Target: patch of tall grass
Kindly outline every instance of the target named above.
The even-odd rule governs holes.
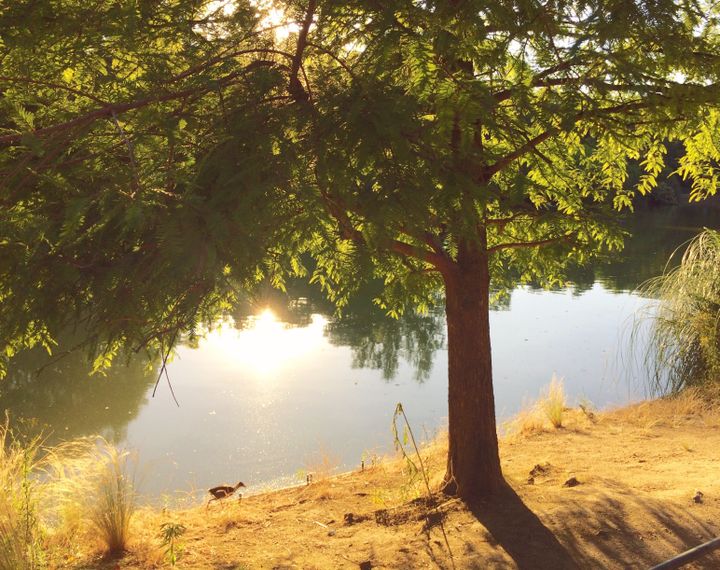
[[[550,384],[545,387],[536,401],[527,402],[523,407],[514,417],[503,424],[503,431],[509,435],[529,435],[546,431],[547,421],[556,429],[562,428],[565,420],[565,414],[567,407],[567,400],[562,379],[553,374]]]
[[[313,481],[318,481],[326,479],[336,474],[341,462],[340,458],[330,451],[322,444],[316,453],[308,457],[305,463],[305,469],[301,472],[306,476],[310,476]]]
[[[649,281],[641,287],[641,293],[659,301],[643,313],[634,330],[634,340],[638,341],[639,327],[645,321],[649,321],[650,333],[648,346],[644,361],[649,374],[653,390],[658,393],[674,393],[685,387],[694,386],[720,381],[720,232],[715,230],[705,230],[690,242],[681,259],[680,265]]]
[[[7,501],[3,500],[0,503],[0,570],[23,570],[32,568],[32,558],[29,554],[25,535],[15,509],[10,506]]]
[[[97,536],[110,554],[124,550],[128,542],[130,520],[135,510],[135,496],[134,479],[129,456],[103,439],[88,438],[46,447],[41,436],[24,437],[11,430],[7,419],[0,427],[0,541],[0,570],[30,570],[47,565],[54,550],[77,552],[79,543],[89,544]]]
[[[567,405],[564,389],[563,381],[555,375],[553,375],[550,384],[543,394],[538,403],[541,409],[554,428],[561,428],[563,424],[564,413]]]

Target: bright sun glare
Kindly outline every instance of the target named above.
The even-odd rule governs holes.
[[[227,367],[231,367],[258,377],[269,378],[290,364],[307,358],[324,344],[324,328],[327,322],[321,315],[313,315],[310,325],[303,327],[290,327],[278,320],[270,308],[265,310],[250,318],[249,326],[238,331],[233,322],[224,323],[205,337],[201,343],[201,348],[213,351],[218,362]]]
[[[260,22],[260,29],[267,29],[274,28],[275,38],[277,42],[281,42],[288,38],[290,34],[298,33],[300,28],[298,24],[293,22],[289,22],[284,10],[272,6],[272,2],[266,2],[259,1],[256,6],[265,14]]]
[[[298,33],[300,28],[298,23],[288,21],[288,18],[284,10],[275,6],[273,0],[255,0],[252,4],[256,7],[260,17],[259,28],[262,29],[273,30],[276,42],[281,42],[288,38],[292,33]],[[236,7],[234,0],[211,0],[206,7],[206,12],[209,14],[220,12],[227,16],[231,15],[235,11]]]

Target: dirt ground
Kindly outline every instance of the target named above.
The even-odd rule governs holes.
[[[567,412],[562,429],[534,429],[503,439],[501,449],[504,473],[511,486],[505,495],[471,510],[459,501],[440,496],[432,509],[421,499],[412,500],[423,487],[411,481],[399,460],[383,460],[360,471],[320,480],[312,484],[209,506],[174,512],[144,511],[137,516],[134,544],[125,558],[115,562],[88,561],[75,567],[90,568],[145,568],[162,565],[163,558],[157,544],[157,528],[170,519],[188,527],[180,542],[184,550],[177,567],[195,569],[368,568],[518,568],[527,569],[598,568],[647,568],[720,534],[720,410],[702,406],[692,398],[648,402],[601,414],[572,410]],[[423,452],[433,484],[443,476],[444,443],[438,442]],[[689,568],[720,568],[720,553]],[[576,486],[563,486],[572,476],[577,480]]]

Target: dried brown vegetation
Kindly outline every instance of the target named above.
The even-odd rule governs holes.
[[[475,568],[646,568],[720,533],[720,482],[717,478],[720,442],[720,409],[699,391],[687,391],[677,397],[643,403],[603,413],[589,414],[577,409],[564,411],[563,429],[528,432],[501,440],[503,470],[512,486],[496,500],[471,509],[459,501],[438,496],[429,504],[419,490],[414,494],[400,492],[409,482],[404,462],[388,458],[367,469],[324,479],[317,483],[228,502],[224,509],[209,512],[196,508],[173,511],[172,517],[186,526],[180,568],[357,568],[363,563],[372,568]],[[153,568],[165,564],[155,532],[170,515],[146,508],[141,510],[131,526],[130,552],[119,562],[120,568]],[[421,450],[433,486],[441,483],[446,444],[442,438]],[[81,567],[116,568],[89,554]],[[720,558],[709,557],[698,563],[698,568],[718,568]],[[441,531],[446,530],[452,561]],[[702,491],[702,502],[694,502],[697,491]]]

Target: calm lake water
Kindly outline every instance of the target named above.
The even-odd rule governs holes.
[[[0,387],[0,410],[8,408],[12,419],[35,418],[50,430],[52,441],[98,433],[139,453],[144,492],[150,497],[242,480],[253,490],[298,481],[298,471],[314,468],[324,456],[337,464],[338,471],[358,466],[363,456],[392,450],[391,419],[396,403],[401,401],[416,432],[431,435],[445,424],[447,412],[447,358],[443,313],[389,320],[371,306],[369,299],[358,299],[343,319],[333,319],[328,305],[308,294],[283,305],[272,294],[248,307],[249,317],[226,322],[200,342],[199,348],[181,347],[168,369],[180,407],[175,406],[167,384],[161,383],[155,398],[150,397],[157,372],[139,361],[113,368],[107,377],[89,376],[84,355],[74,354],[36,373],[44,362],[38,352],[21,356]],[[590,268],[573,277],[574,287],[558,291],[514,290],[508,305],[492,312],[491,321],[497,409],[500,422],[515,413],[527,400],[536,398],[554,374],[563,378],[572,401],[586,400],[599,408],[639,399],[646,395],[642,371],[627,348],[635,314],[650,301],[633,292],[642,281],[661,273],[671,252],[706,226],[717,227],[717,214],[675,208],[640,214],[629,227],[634,234],[623,254],[611,262]]]

